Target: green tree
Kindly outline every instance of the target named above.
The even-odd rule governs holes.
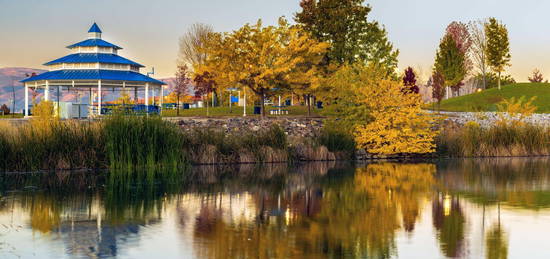
[[[465,55],[459,48],[456,43],[451,34],[447,33],[441,41],[438,50],[436,54],[435,66],[435,70],[442,74],[445,80],[445,85],[454,89],[458,89],[463,83],[463,81],[467,73],[464,63],[465,63]]]
[[[486,54],[488,63],[494,72],[498,74],[498,80],[497,82],[499,90],[501,89],[500,77],[501,73],[505,70],[506,66],[510,66],[511,55],[509,46],[508,31],[506,27],[494,18],[490,18],[488,23],[485,26],[485,30],[487,38],[487,54]]]
[[[392,44],[388,40],[386,30],[375,21],[368,21],[367,17],[371,10],[371,6],[363,5],[364,0],[302,0],[300,4],[302,8],[301,12],[295,14],[295,20],[300,24],[304,25],[306,31],[309,31],[317,40],[330,43],[331,47],[327,57],[327,61],[339,64],[361,62],[367,63],[372,62],[385,65],[393,71],[397,66],[397,58],[399,51],[394,49]]]

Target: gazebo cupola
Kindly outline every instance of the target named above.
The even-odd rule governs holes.
[[[88,38],[80,42],[67,46],[73,53],[43,64],[51,71],[20,81],[25,84],[25,115],[28,116],[28,88],[31,87],[45,89],[44,99],[49,101],[50,91],[51,87],[57,87],[58,100],[60,98],[60,90],[78,91],[84,88],[89,90],[90,100],[90,107],[96,102],[95,114],[101,114],[102,88],[114,91],[127,88],[135,90],[135,97],[137,100],[137,92],[140,90],[145,92],[145,104],[148,105],[150,90],[153,90],[153,97],[155,90],[160,90],[162,96],[162,87],[165,83],[140,73],[140,68],[145,66],[125,58],[118,55],[118,50],[123,48],[106,41],[101,38],[102,32],[97,24],[94,22],[88,31]],[[94,94],[91,92],[95,89]]]
[[[97,24],[94,21],[94,23],[88,31],[88,38],[91,39],[101,39],[101,34],[102,32]]]

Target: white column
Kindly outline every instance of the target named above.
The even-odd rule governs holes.
[[[156,93],[155,88],[153,85],[151,94],[152,96],[152,105],[156,105],[157,104],[156,101]]]
[[[102,100],[101,87],[101,80],[98,80],[98,115],[101,115],[101,107],[102,109],[101,104]]]
[[[160,87],[160,102],[159,100],[160,106],[160,111],[162,111],[163,100],[164,96],[164,87],[162,84]]]
[[[247,116],[246,109],[246,88],[243,88],[244,93],[242,94],[244,94],[243,103],[244,107],[243,112],[243,116],[245,117]]]
[[[24,95],[25,101],[25,107],[24,116],[27,117],[29,116],[29,99],[28,101],[29,95],[29,88],[27,84],[27,83],[24,84],[25,90],[23,91],[25,91]]]
[[[44,99],[45,101],[49,101],[49,81],[46,81],[45,84],[46,84],[45,88]]]
[[[281,110],[281,97],[279,94],[278,99],[278,101],[279,111],[278,111],[280,115],[282,111]]]
[[[146,83],[145,90],[145,99],[144,103],[146,106],[149,105],[149,85],[150,84]]]

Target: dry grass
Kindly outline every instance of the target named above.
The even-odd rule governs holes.
[[[456,157],[504,157],[527,156],[550,156],[550,128],[547,127],[525,124],[514,125],[510,124],[497,124],[489,128],[483,128],[471,123],[459,129],[444,129],[438,139],[438,150],[440,154]]]

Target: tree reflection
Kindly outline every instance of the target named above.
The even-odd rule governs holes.
[[[508,258],[508,243],[507,236],[503,229],[501,228],[500,223],[497,223],[487,232],[486,237],[486,259],[504,259]]]
[[[440,244],[441,249],[444,255],[448,257],[459,257],[464,255],[465,237],[465,217],[460,204],[460,200],[455,196],[441,194],[433,198],[432,205],[432,212],[433,224],[437,232],[437,238]]]
[[[55,202],[55,197],[45,195],[42,193],[33,196],[31,201],[30,218],[30,224],[32,229],[39,231],[43,233],[48,233],[59,226],[60,222],[60,216],[61,210],[59,207],[59,203]]]
[[[388,258],[397,254],[394,238],[396,231],[402,228],[408,231],[412,231],[420,214],[420,201],[428,196],[434,181],[435,166],[431,164],[407,164],[385,163],[369,165],[354,172],[344,171],[329,171],[328,176],[317,185],[312,185],[306,188],[289,192],[284,190],[275,195],[260,191],[251,194],[254,198],[258,216],[252,219],[240,218],[228,221],[223,219],[223,212],[210,205],[201,207],[194,230],[199,257],[214,258],[250,257],[265,258],[343,257],[361,257]],[[283,204],[283,213],[277,213],[279,203]]]

